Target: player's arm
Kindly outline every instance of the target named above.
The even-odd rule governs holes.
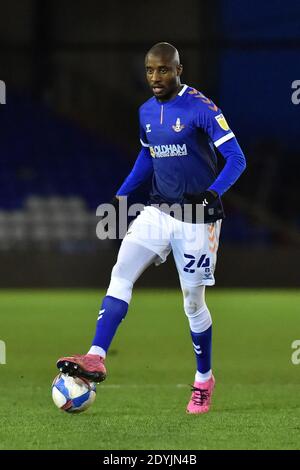
[[[215,192],[219,195],[222,196],[237,180],[245,169],[246,167],[246,160],[243,152],[236,138],[234,137],[219,146],[218,149],[222,155],[226,162],[222,170],[212,185],[207,189]]]
[[[119,206],[119,200],[123,197],[125,197],[129,195],[145,181],[150,177],[153,172],[153,168],[152,157],[151,159],[149,148],[143,146],[131,171],[117,192],[117,193],[109,203],[115,208],[117,220],[118,220],[120,207]]]
[[[125,180],[122,185],[117,192],[116,197],[126,196],[130,194],[135,190],[152,175],[153,171],[153,165],[151,155],[148,147],[143,146],[132,169],[132,170]]]
[[[131,194],[135,190],[152,175],[153,171],[153,165],[145,130],[142,125],[140,120],[140,140],[142,147],[139,153],[135,163],[130,173],[125,180],[121,186],[118,190],[116,194],[110,202],[111,205],[113,205],[116,211],[117,221],[119,216],[119,208],[120,210],[119,200]]]
[[[193,202],[201,203],[205,206],[211,204],[217,198],[222,195],[234,184],[246,167],[246,160],[242,150],[234,134],[228,125],[220,109],[219,109],[211,102],[206,104],[206,108],[199,113],[196,124],[208,134],[215,146],[219,150],[226,162],[224,167],[210,187],[204,192],[197,194],[186,194],[185,197]]]

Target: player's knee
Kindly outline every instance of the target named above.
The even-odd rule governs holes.
[[[186,288],[188,287],[183,288],[184,306],[184,310],[186,314],[188,317],[192,317],[199,314],[197,313],[204,307],[206,307],[204,297],[201,286],[199,287],[201,288]]]
[[[191,330],[196,333],[204,331],[210,327],[212,323],[211,316],[204,299],[204,291],[200,285],[200,288],[183,288],[184,302],[184,309],[185,313],[188,318]]]
[[[195,314],[197,315],[197,313],[201,307],[197,304],[197,302],[190,300],[185,300],[184,305],[184,309],[185,313],[188,317],[192,317],[196,315]]]

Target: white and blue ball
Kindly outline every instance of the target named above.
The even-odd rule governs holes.
[[[86,410],[92,405],[96,397],[96,384],[81,378],[74,377],[61,373],[55,377],[52,386],[52,397],[55,404],[60,410],[70,413],[78,413]]]

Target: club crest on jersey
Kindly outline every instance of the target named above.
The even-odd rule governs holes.
[[[222,115],[224,114],[220,114],[217,116],[215,116],[215,118],[219,125],[223,130],[228,131],[230,129],[224,116]]]
[[[176,123],[175,125],[172,125],[173,130],[176,132],[179,132],[186,126],[182,125],[181,124],[180,118],[177,118]]]

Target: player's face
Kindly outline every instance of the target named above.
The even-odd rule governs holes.
[[[180,76],[182,72],[182,66],[175,63],[171,59],[149,54],[146,58],[145,64],[147,81],[154,94],[155,97],[162,101],[168,100],[176,96],[181,85],[180,80]]]

